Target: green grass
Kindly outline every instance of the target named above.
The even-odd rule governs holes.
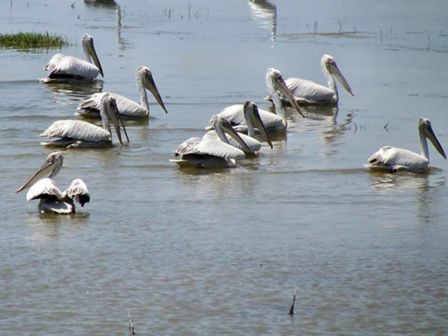
[[[53,35],[49,35],[48,32],[44,34],[38,33],[28,33],[20,32],[22,33],[10,34],[0,34],[0,47],[9,48],[25,49],[42,48],[60,48],[68,43],[61,37]]]

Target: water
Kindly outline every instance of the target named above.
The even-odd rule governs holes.
[[[431,149],[432,169],[427,175],[370,173],[362,166],[368,156],[384,144],[394,144],[418,151],[417,123],[419,116],[429,117],[442,145],[448,146],[446,73],[445,66],[448,49],[445,2],[395,1],[370,2],[361,6],[356,1],[280,1],[264,8],[244,1],[155,1],[140,3],[128,0],[115,5],[38,1],[9,1],[0,4],[1,32],[36,31],[62,34],[71,43],[61,52],[81,56],[79,40],[84,31],[92,34],[105,74],[104,82],[89,86],[43,85],[37,81],[46,75],[42,68],[56,50],[33,52],[0,50],[0,153],[2,177],[0,255],[0,325],[2,334],[45,335],[126,335],[130,310],[137,334],[237,334],[241,335],[306,334],[446,334],[448,314],[446,282],[448,274],[446,162]],[[190,136],[200,136],[210,116],[228,105],[250,99],[266,109],[264,73],[272,65],[286,76],[299,76],[323,83],[319,62],[323,53],[333,54],[355,93],[353,98],[341,90],[339,110],[309,110],[313,119],[290,116],[287,139],[275,141],[273,150],[264,145],[258,158],[241,161],[236,169],[207,172],[181,170],[168,161],[175,147]],[[150,123],[129,123],[130,145],[106,150],[64,151],[64,166],[56,181],[63,188],[75,177],[82,177],[88,185],[93,199],[74,216],[38,215],[36,205],[14,191],[51,151],[41,147],[39,135],[54,120],[72,118],[80,99],[100,90],[116,92],[136,99],[135,68],[142,64],[150,67],[169,111],[167,115],[153,102]],[[298,291],[294,318],[287,315],[295,287]]]

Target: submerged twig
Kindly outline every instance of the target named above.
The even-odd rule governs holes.
[[[293,300],[290,308],[289,313],[290,316],[294,316],[294,310],[296,298],[297,290],[298,290],[296,286],[293,294]]]

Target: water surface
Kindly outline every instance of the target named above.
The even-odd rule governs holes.
[[[370,173],[363,166],[368,156],[387,143],[418,151],[417,123],[420,116],[429,117],[442,145],[448,146],[446,70],[448,39],[445,1],[375,1],[361,6],[355,1],[286,1],[249,3],[245,1],[127,1],[91,3],[44,0],[31,2],[13,1],[0,3],[1,32],[36,31],[62,34],[71,43],[60,52],[81,56],[80,38],[85,31],[92,35],[105,73],[104,81],[84,86],[39,84],[38,79],[46,76],[43,67],[57,50],[30,52],[0,50],[0,152],[2,180],[0,254],[0,322],[2,333],[32,335],[126,335],[129,309],[138,334],[253,334],[445,334],[448,314],[446,283],[448,274],[446,162],[431,149],[432,169],[427,175]],[[286,78],[294,75],[324,83],[319,61],[324,52],[333,55],[354,91],[354,98],[341,90],[339,109],[309,109],[310,119],[291,114],[286,138],[275,141],[273,150],[264,145],[258,158],[244,160],[234,169],[211,171],[180,170],[168,161],[175,147],[190,136],[201,136],[210,116],[226,106],[251,99],[266,109],[264,75],[267,67],[276,66]],[[110,91],[138,99],[134,74],[138,65],[149,65],[169,111],[167,115],[151,100],[151,118],[148,123],[129,123],[130,145],[106,150],[64,151],[64,166],[56,181],[63,188],[75,177],[82,177],[88,185],[93,199],[74,216],[42,215],[15,190],[51,151],[40,146],[40,133],[54,120],[75,118],[76,104],[95,91]],[[298,291],[294,318],[287,315],[295,287]]]

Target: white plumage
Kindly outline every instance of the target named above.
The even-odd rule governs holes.
[[[384,169],[389,171],[406,170],[417,173],[421,173],[427,170],[429,165],[429,153],[427,141],[427,137],[431,141],[438,152],[446,159],[446,156],[443,149],[433,131],[430,121],[426,118],[421,118],[419,121],[419,135],[422,151],[421,155],[406,149],[389,146],[384,146],[368,158],[368,162],[367,167],[374,169]]]
[[[252,151],[245,155],[257,155],[262,145],[260,141],[255,138],[257,128],[262,136],[268,143],[271,148],[272,148],[271,140],[258,109],[257,105],[251,101],[247,101],[242,105],[243,112],[226,115],[225,111],[222,112],[212,117],[211,124],[215,119],[220,117],[228,121],[229,123],[242,139],[247,146]],[[245,151],[242,145],[232,137],[228,139],[231,145],[239,149]],[[275,114],[265,111],[269,114],[275,116]],[[243,120],[239,119],[241,114],[243,116]],[[210,126],[206,129],[212,128]],[[237,106],[236,104],[231,106]],[[243,133],[249,133],[247,135]],[[226,118],[227,115],[229,119]]]
[[[248,129],[246,120],[244,116],[244,104],[235,104],[226,107],[219,113],[217,115],[227,120],[232,126],[236,131],[247,133]],[[258,108],[258,112],[263,123],[267,131],[273,133],[279,131],[285,130],[285,126],[283,118],[276,114],[272,112]]]
[[[176,163],[181,167],[188,166],[198,168],[218,168],[231,167],[235,166],[237,159],[244,159],[246,156],[245,152],[251,152],[239,135],[235,132],[227,121],[221,118],[214,116],[212,121],[213,129],[206,132],[202,138],[193,137],[186,140],[175,150],[175,155],[176,159],[169,160]],[[237,148],[231,145],[224,132],[228,134],[239,142],[244,149],[244,151]]]
[[[63,194],[58,188],[55,184],[53,180],[47,177],[48,178],[43,178],[34,183],[27,193],[26,200],[29,201],[39,198],[49,198],[53,197],[59,200],[62,200]]]
[[[269,94],[273,101],[276,113],[257,108],[258,113],[262,123],[268,133],[286,132],[287,124],[287,115],[280,97],[280,94],[288,99],[291,105],[297,112],[303,116],[299,106],[293,98],[286,85],[279,71],[273,68],[268,68],[266,75],[266,82]],[[244,104],[234,104],[227,107],[217,114],[219,117],[223,118],[229,122],[236,131],[247,133],[248,131],[248,127],[246,118],[244,114]]]
[[[80,139],[84,141],[92,142],[96,142],[111,141],[111,134],[106,130],[102,128],[87,122],[78,120],[58,120],[51,124],[40,136],[52,138],[55,137],[61,138]]]
[[[136,78],[140,99],[140,104],[134,101],[118,94],[114,93],[109,93],[116,101],[119,114],[124,118],[135,119],[144,119],[149,117],[150,111],[146,90],[147,89],[151,92],[156,100],[166,113],[168,113],[156,85],[151,72],[149,68],[144,66],[138,66],[136,74]],[[101,98],[101,94],[99,93],[93,95],[89,98],[81,102],[78,107],[78,110],[81,110],[80,115],[90,117],[99,117],[99,110]]]
[[[353,96],[354,94],[351,88],[343,75],[339,69],[333,57],[329,55],[323,55],[321,61],[322,71],[327,80],[328,86],[324,86],[309,80],[298,78],[289,78],[285,81],[288,88],[296,101],[300,104],[308,104],[315,105],[320,104],[337,105],[339,98],[338,90],[335,79],[337,79],[346,90]],[[282,100],[286,100],[283,96]],[[268,99],[273,98],[268,96]]]
[[[87,60],[83,60],[76,57],[63,55],[59,53],[54,55],[46,65],[44,69],[50,73],[44,81],[45,82],[78,80],[81,81],[90,81],[95,79],[100,74],[104,77],[102,68],[94,47],[93,37],[86,33],[83,36],[81,40],[81,44]]]
[[[110,122],[114,125],[120,144],[122,144],[121,131],[119,121],[121,121],[125,135],[127,136],[126,130],[118,114],[115,100],[107,93],[101,93],[99,99],[100,103],[100,113],[103,124],[103,128],[84,121],[76,120],[59,120],[52,123],[40,136],[51,138],[58,138],[50,142],[41,143],[46,146],[56,147],[77,148],[100,148],[112,146],[112,136]]]
[[[38,208],[40,212],[51,212],[59,214],[68,214],[76,212],[75,201],[84,206],[84,204],[90,201],[90,196],[86,184],[80,179],[73,180],[68,188],[63,192],[57,187],[52,178],[56,176],[63,164],[63,155],[59,152],[50,153],[43,164],[22,186],[17,189],[17,193],[31,186],[26,196],[27,201],[39,199]],[[48,177],[40,178],[44,175],[48,175]]]

